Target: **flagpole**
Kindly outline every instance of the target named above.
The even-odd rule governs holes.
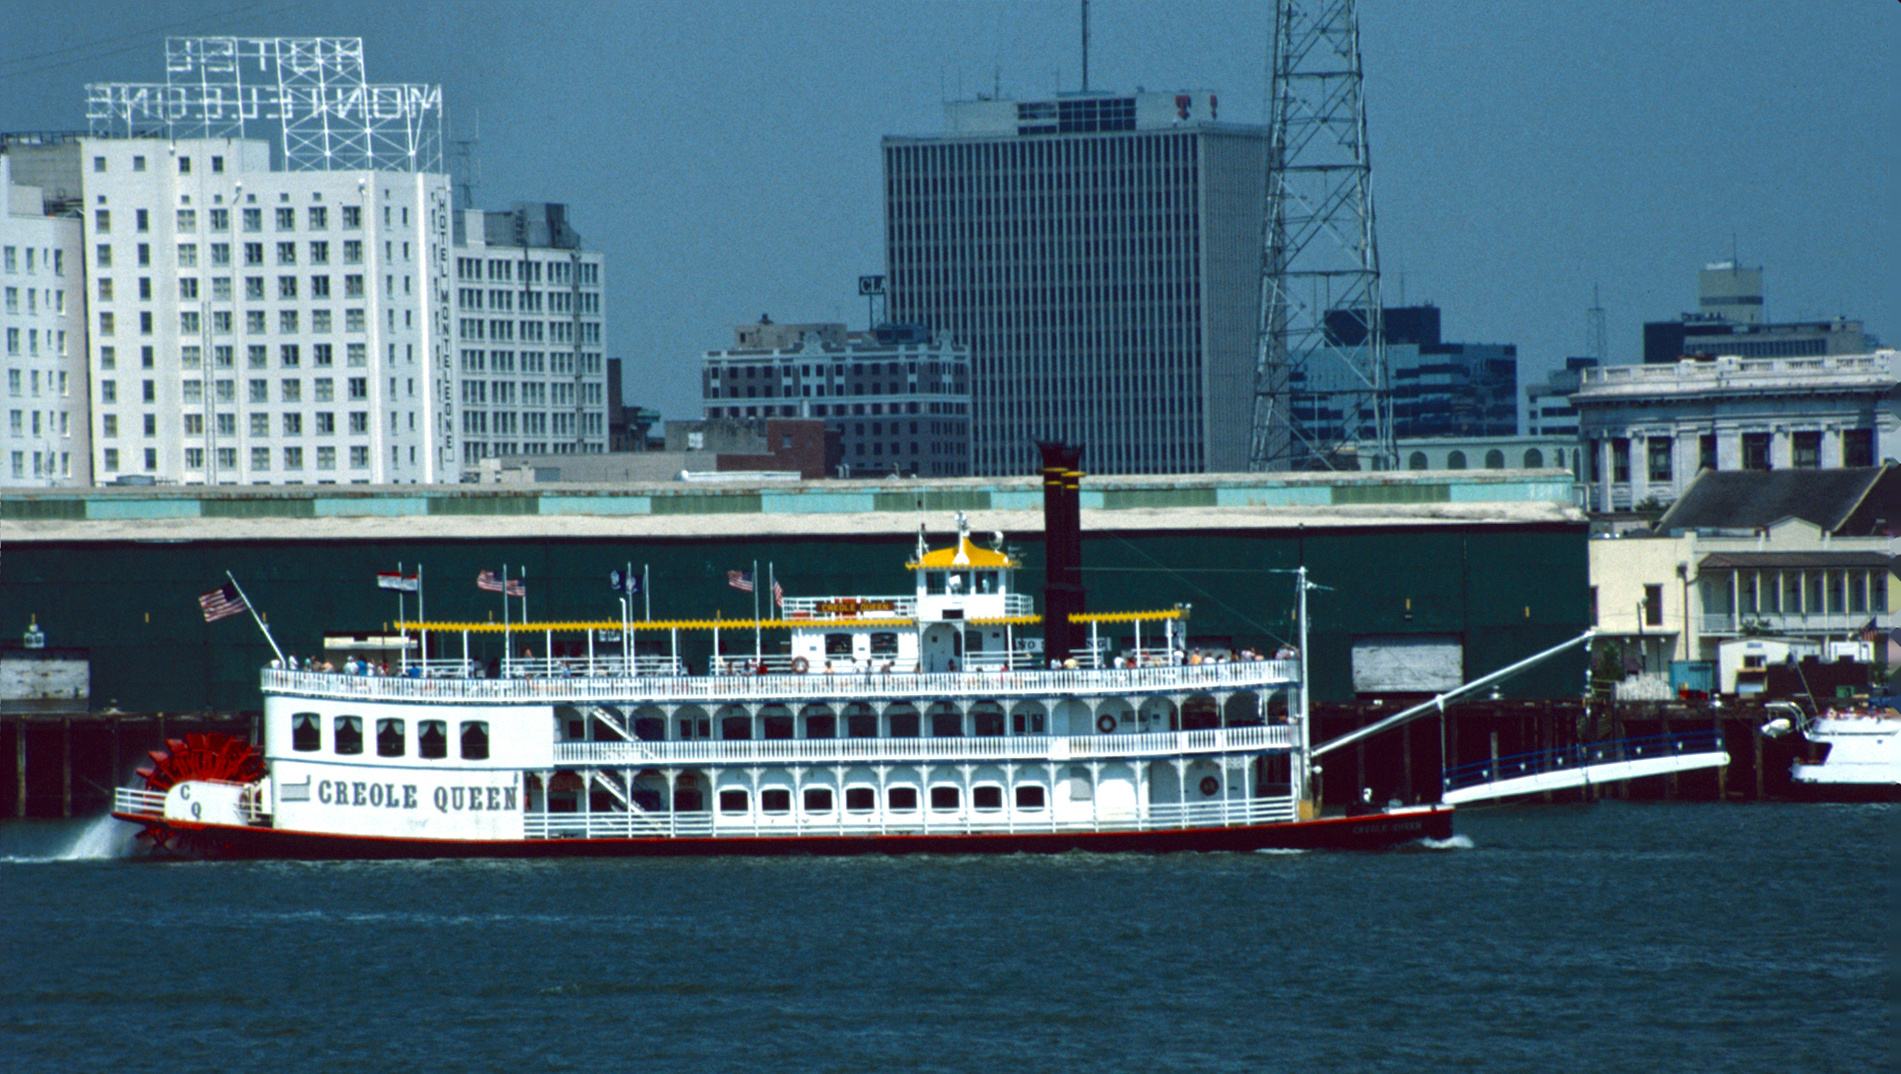
[[[272,636],[267,624],[260,617],[255,607],[251,603],[232,573],[227,570],[227,576],[250,612],[258,626],[273,650],[281,666],[284,662],[284,655]]]
[[[509,620],[510,611],[508,607],[506,590],[507,586],[507,565],[504,564],[502,575],[502,590],[504,617],[504,645],[503,668],[506,676],[508,666],[512,661],[513,657],[512,648],[512,637]]]
[[[646,620],[651,621],[650,585],[649,570],[649,565],[643,562],[643,572],[642,587],[644,614]],[[631,570],[631,562],[628,569]]]
[[[754,560],[751,574],[755,632],[755,663],[763,657],[762,632],[760,623],[759,602],[759,587],[757,583],[757,561]]]
[[[425,675],[427,666],[427,620],[424,608],[423,579],[423,564],[418,564],[418,620],[421,625],[420,634],[420,657]]]
[[[399,609],[398,624],[405,622],[405,592],[401,587],[403,575],[401,561],[399,561],[397,575],[398,587]],[[399,667],[406,667],[407,657],[406,632],[404,632],[404,643],[399,653]]]

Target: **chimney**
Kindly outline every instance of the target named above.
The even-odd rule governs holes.
[[[1037,441],[1041,457],[1044,499],[1046,582],[1044,596],[1045,644],[1046,656],[1060,660],[1066,658],[1082,644],[1087,633],[1069,617],[1084,611],[1086,594],[1081,581],[1079,481],[1084,476],[1079,467],[1082,445],[1058,441]]]

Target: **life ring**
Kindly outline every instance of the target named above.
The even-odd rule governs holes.
[[[793,657],[790,663],[790,670],[796,674],[805,674],[809,668],[809,661],[803,656]]]
[[[1200,781],[1198,786],[1203,795],[1212,797],[1219,791],[1220,785],[1218,780],[1212,776],[1207,776]]]
[[[1097,720],[1097,726],[1100,732],[1105,734],[1114,733],[1118,723],[1116,716],[1109,714],[1104,714]]]

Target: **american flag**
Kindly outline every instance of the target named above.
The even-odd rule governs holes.
[[[226,617],[240,614],[248,610],[248,606],[234,584],[229,584],[201,595],[198,599],[206,622],[213,622]]]
[[[775,577],[771,584],[771,589],[775,606],[783,608],[784,600],[784,592],[782,587]]]
[[[489,591],[504,592],[504,585],[491,571],[483,570],[478,575],[476,582],[478,588]]]
[[[747,592],[754,591],[753,573],[749,570],[733,570],[728,572],[728,584],[732,587]]]
[[[520,579],[509,579],[506,584],[506,595],[516,597],[525,597],[525,582]]]

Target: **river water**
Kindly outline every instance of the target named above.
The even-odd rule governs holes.
[[[828,1070],[1540,1071],[1544,1070],[1869,1071],[1890,1069],[1893,806],[1609,802],[1464,811],[1451,844],[1390,852],[394,863],[159,863],[116,856],[123,841],[109,826],[5,824],[0,835],[0,1070]]]

